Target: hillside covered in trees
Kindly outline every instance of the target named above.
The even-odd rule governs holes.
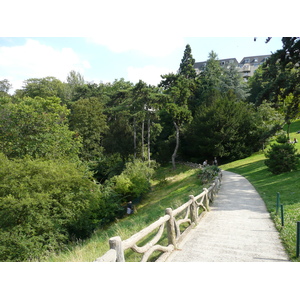
[[[264,148],[274,136],[280,133],[284,125],[299,117],[300,86],[299,81],[300,38],[282,38],[283,48],[272,55],[256,72],[248,82],[244,82],[234,66],[225,69],[219,65],[217,53],[210,51],[205,69],[197,75],[193,67],[195,62],[191,47],[187,45],[176,74],[162,74],[160,84],[156,86],[149,85],[142,81],[135,84],[121,79],[106,84],[86,82],[80,73],[71,70],[64,83],[54,77],[30,78],[24,81],[24,86],[12,95],[8,94],[10,87],[8,79],[0,82],[0,261],[25,261],[38,260],[52,252],[62,250],[68,242],[88,238],[96,228],[103,227],[124,215],[124,205],[130,200],[135,200],[150,189],[150,179],[157,165],[172,162],[174,169],[178,160],[200,163],[207,159],[211,162],[216,156],[221,164],[243,158]]]

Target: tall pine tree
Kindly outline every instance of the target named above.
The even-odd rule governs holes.
[[[187,44],[185,49],[183,59],[182,57],[181,63],[179,68],[178,73],[183,76],[187,79],[195,79],[197,75],[195,70],[194,68],[195,60],[192,55],[192,51],[190,46],[191,45]]]

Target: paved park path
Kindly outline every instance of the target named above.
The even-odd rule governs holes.
[[[190,233],[177,250],[170,255],[167,261],[178,262],[285,262],[289,261],[288,257],[279,239],[279,235],[262,199],[254,188],[247,179],[237,174],[223,170],[223,175],[222,184],[218,194],[211,206],[211,211],[205,214],[197,226]]]

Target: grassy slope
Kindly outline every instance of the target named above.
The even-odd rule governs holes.
[[[189,200],[189,195],[196,195],[202,192],[202,187],[199,180],[196,175],[197,170],[184,166],[178,166],[175,171],[170,167],[162,167],[158,169],[152,183],[152,191],[147,195],[144,198],[137,208],[137,213],[120,220],[105,229],[98,230],[90,239],[76,245],[70,246],[71,249],[57,255],[52,255],[48,261],[63,262],[84,262],[93,261],[98,257],[102,256],[109,248],[108,241],[110,237],[119,236],[124,240],[151,224],[165,214],[165,209],[169,207],[174,209]],[[138,260],[138,256],[131,253],[126,253],[126,261],[133,261]]]
[[[153,183],[153,190],[143,200],[137,208],[138,212],[133,215],[120,220],[106,229],[98,230],[89,240],[70,247],[70,249],[58,255],[54,255],[49,258],[49,261],[68,261],[73,262],[92,261],[103,254],[109,249],[108,242],[108,238],[118,235],[124,240],[145,227],[164,215],[164,211],[166,207],[176,208],[188,200],[188,195],[192,194],[196,195],[202,191],[202,187],[199,182],[196,175],[197,170],[190,170],[188,167],[180,166],[174,172],[171,167],[159,168],[156,173]],[[300,184],[299,179],[300,171],[296,171],[279,175],[274,175],[268,171],[264,164],[265,156],[262,154],[256,154],[248,158],[220,166],[222,169],[235,172],[244,176],[253,184],[265,202],[279,232],[284,245],[291,259],[295,261],[300,261],[296,257],[296,222],[300,220]],[[275,214],[276,208],[276,200],[277,192],[280,192],[281,203],[284,204],[285,220],[285,225],[282,229],[280,217]],[[291,129],[291,140],[295,137],[300,140],[300,134],[295,134],[300,128],[300,120],[292,124]],[[136,258],[129,255],[129,261],[134,261]],[[300,153],[300,141],[296,146]]]
[[[296,222],[300,220],[300,183],[299,179],[300,173],[300,167],[295,171],[278,175],[274,175],[268,171],[264,163],[265,158],[264,154],[257,154],[248,158],[234,162],[221,166],[222,169],[234,172],[243,175],[251,182],[265,202],[268,209],[275,224],[280,233],[280,236],[287,251],[290,257],[294,261],[300,261],[300,259],[296,257]],[[278,217],[276,214],[276,204],[277,192],[280,192],[280,200],[284,207],[284,228],[281,225],[280,211]],[[295,133],[300,129],[300,119],[291,125],[291,141],[295,137],[300,140],[300,134]],[[300,151],[300,142],[296,145],[299,154]]]

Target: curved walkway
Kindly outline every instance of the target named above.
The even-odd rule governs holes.
[[[247,179],[237,174],[223,170],[223,175],[222,184],[218,194],[211,206],[211,211],[205,214],[197,226],[179,246],[179,250],[174,251],[169,257],[167,261],[178,262],[285,262],[289,261],[288,257],[279,239],[279,235],[262,199],[254,188]]]

